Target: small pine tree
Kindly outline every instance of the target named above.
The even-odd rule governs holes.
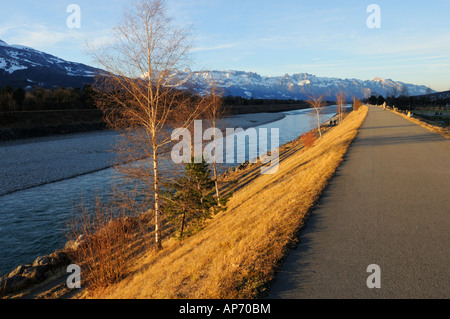
[[[169,185],[169,189],[166,193],[166,201],[165,210],[168,215],[169,221],[179,226],[178,238],[182,239],[186,236],[192,235],[200,230],[203,226],[205,221],[212,217],[212,212],[217,205],[214,195],[214,181],[210,176],[211,174],[208,165],[203,158],[202,163],[193,163],[193,161],[185,166],[185,176],[174,182]]]

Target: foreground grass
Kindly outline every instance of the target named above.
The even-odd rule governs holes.
[[[100,291],[83,296],[89,298],[146,298],[150,299],[177,298],[257,298],[263,294],[273,278],[278,266],[289,248],[296,240],[299,231],[302,227],[309,212],[332,177],[367,114],[368,108],[364,105],[360,110],[350,113],[341,125],[333,128],[328,132],[310,148],[295,147],[282,151],[279,172],[273,175],[258,175],[258,167],[250,167],[235,184],[239,185],[229,202],[227,210],[215,216],[201,232],[181,243],[173,239],[165,240],[163,251],[156,253],[150,249],[145,256],[136,259],[130,276],[119,283]]]

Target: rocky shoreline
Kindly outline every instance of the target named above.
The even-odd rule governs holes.
[[[33,263],[19,266],[9,274],[0,279],[0,298],[29,289],[50,279],[61,276],[64,273],[66,273],[66,268],[70,263],[70,259],[67,251],[61,250],[48,255],[36,258]]]

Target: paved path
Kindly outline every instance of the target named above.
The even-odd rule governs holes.
[[[311,215],[300,237],[301,242],[296,250],[292,251],[278,275],[271,289],[269,298],[409,298],[450,298],[449,246],[450,242],[450,141],[415,124],[395,114],[372,106],[368,115],[345,159]],[[366,271],[369,264],[378,264],[381,270],[381,288],[368,289],[366,281],[371,274]]]

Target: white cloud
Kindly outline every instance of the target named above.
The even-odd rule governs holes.
[[[192,49],[191,51],[193,52],[208,51],[226,49],[235,47],[239,44],[237,43],[231,43],[229,44],[222,44],[214,46],[208,47],[197,47]]]
[[[73,41],[77,42],[84,39],[84,34],[78,31],[70,30],[64,32],[51,29],[44,25],[36,25],[38,24],[28,25],[25,24],[13,27],[0,27],[0,35],[6,39],[9,39],[9,44],[15,44],[27,46],[40,49],[56,45],[62,42],[68,42]]]

